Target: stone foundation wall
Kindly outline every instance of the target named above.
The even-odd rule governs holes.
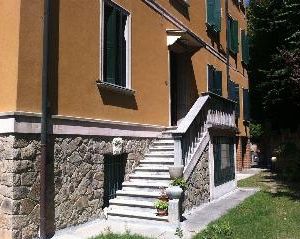
[[[112,142],[113,138],[101,137],[58,136],[50,139],[49,146],[49,156],[47,164],[47,180],[48,184],[47,191],[47,223],[49,236],[53,235],[56,230],[69,226],[80,224],[93,219],[101,217],[102,213],[103,200],[104,168],[104,154],[112,154]],[[40,145],[38,135],[12,135],[0,136],[0,238],[3,239],[9,238],[18,239],[36,238],[38,234],[39,216],[39,165]],[[128,154],[125,173],[125,179],[131,173],[147,151],[152,141],[151,139],[127,138],[123,138],[123,153]]]
[[[187,188],[184,193],[183,208],[184,212],[185,211],[189,210],[204,203],[209,201],[210,197],[210,181],[209,168],[209,164],[208,145],[207,145],[201,156],[201,157],[189,178],[187,181]]]

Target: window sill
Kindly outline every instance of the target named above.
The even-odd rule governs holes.
[[[133,95],[135,94],[135,90],[134,90],[124,87],[109,83],[97,80],[99,81],[96,82],[98,87],[100,88],[98,89],[105,89],[115,92],[120,93],[126,95]]]

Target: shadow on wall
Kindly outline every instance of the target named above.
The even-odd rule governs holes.
[[[180,13],[187,19],[190,20],[189,12],[188,9],[188,5],[184,3],[181,2],[183,1],[173,0],[169,0],[170,4]]]
[[[118,107],[123,108],[129,109],[138,110],[138,108],[135,96],[130,94],[120,94],[120,92],[114,91],[107,89],[103,89],[105,88],[98,87],[99,92],[103,103],[105,105],[109,105]]]

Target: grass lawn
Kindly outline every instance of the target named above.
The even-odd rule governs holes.
[[[238,239],[250,239],[255,238],[260,239],[264,238],[273,239],[300,239],[300,184],[291,185],[285,184],[276,179],[275,175],[269,172],[263,172],[257,175],[239,182],[239,187],[260,187],[261,191],[250,197],[237,207],[229,211],[229,213],[209,225],[207,229],[195,236],[194,239],[215,239],[220,238],[224,239],[229,238]]]

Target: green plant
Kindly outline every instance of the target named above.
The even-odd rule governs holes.
[[[183,230],[179,227],[177,227],[175,232],[174,235],[180,237],[178,238],[183,238]]]
[[[156,209],[163,210],[167,210],[169,205],[168,202],[160,200],[158,200],[154,202],[154,206]]]
[[[250,126],[250,132],[251,138],[255,141],[259,140],[262,136],[264,132],[263,129],[262,125],[260,124],[251,123]]]
[[[178,178],[175,178],[175,179],[171,181],[171,185],[174,186],[180,186],[183,190],[187,187],[187,183],[185,179],[182,177]]]

